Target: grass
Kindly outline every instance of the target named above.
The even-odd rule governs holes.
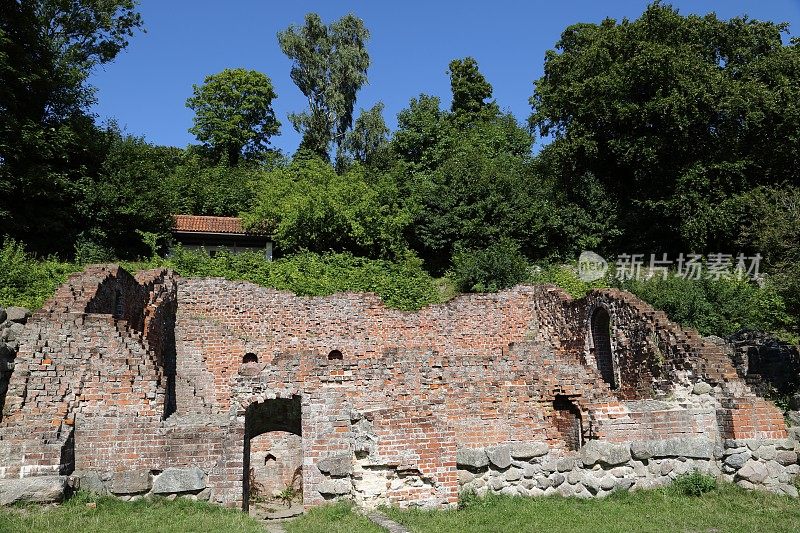
[[[385,533],[384,529],[375,525],[363,516],[355,512],[350,504],[343,502],[327,505],[316,508],[297,518],[285,523],[284,527],[288,533]]]
[[[603,500],[583,500],[554,497],[534,499],[494,496],[472,501],[464,510],[434,511],[386,509],[386,515],[415,532],[462,533],[525,532],[546,531],[550,533],[567,532],[660,532],[665,531],[688,532],[796,532],[800,526],[800,502],[791,498],[743,490],[733,485],[725,484],[699,498],[681,495],[669,489],[633,492],[621,492]]]
[[[496,496],[468,499],[464,509],[435,511],[384,509],[384,513],[413,532],[456,533],[525,533],[545,530],[549,533],[570,532],[754,532],[795,532],[800,524],[800,501],[785,497],[744,490],[729,484],[722,484],[698,497],[682,495],[679,487],[630,493],[620,492],[602,500],[585,500],[554,497],[533,499]],[[236,510],[180,499],[173,501],[157,498],[130,503],[108,498],[97,498],[80,494],[62,505],[41,507],[32,505],[0,510],[0,532],[50,532],[54,531],[135,533],[234,532],[264,532],[263,524]],[[359,514],[346,502],[319,507],[283,525],[289,533],[378,533],[384,531]],[[86,503],[96,503],[96,509],[88,508]]]
[[[131,502],[125,502],[112,498],[103,498],[79,493],[64,504],[56,506],[27,505],[0,511],[0,531],[19,533],[50,533],[58,531],[88,533],[144,533],[148,532],[167,533],[207,532],[222,533],[265,533],[262,524],[239,511],[201,502],[195,502],[180,498],[172,501],[161,498],[155,498]],[[96,503],[96,508],[87,507],[87,503]]]

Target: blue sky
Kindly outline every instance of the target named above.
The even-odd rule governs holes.
[[[542,75],[544,51],[552,48],[564,27],[577,22],[598,22],[607,16],[614,18],[637,18],[647,5],[647,0],[577,0],[543,1],[477,0],[421,1],[416,0],[372,1],[142,0],[140,8],[147,32],[134,35],[128,48],[116,60],[92,73],[91,82],[98,90],[94,111],[102,121],[113,117],[128,133],[143,136],[150,142],[183,147],[196,140],[188,133],[193,113],[184,106],[193,84],[201,84],[205,76],[233,66],[259,70],[271,77],[279,98],[273,104],[281,124],[281,135],[274,138],[273,145],[291,154],[301,140],[286,117],[290,112],[304,109],[306,100],[289,78],[290,62],[279,50],[275,33],[292,23],[301,24],[306,12],[318,12],[327,23],[351,11],[364,20],[372,35],[367,47],[372,59],[368,84],[359,94],[356,108],[368,108],[378,101],[384,101],[386,122],[394,129],[397,112],[407,106],[409,99],[423,93],[441,96],[445,106],[449,104],[449,81],[446,74],[447,65],[452,58],[472,56],[478,60],[482,72],[493,85],[496,102],[522,120],[527,120],[533,81]],[[751,18],[790,22],[791,36],[800,36],[800,0],[672,0],[683,14],[715,12],[722,18],[748,14]]]

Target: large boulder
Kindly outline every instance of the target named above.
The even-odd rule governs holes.
[[[766,465],[758,461],[750,459],[738,472],[736,476],[740,479],[742,479],[754,484],[760,484],[767,478],[769,473]]]
[[[652,457],[681,457],[699,459],[712,459],[714,452],[714,442],[705,438],[675,438],[669,439],[636,442],[631,444],[631,453],[634,458],[640,460],[648,459]]]
[[[336,479],[326,479],[317,485],[317,489],[320,494],[327,495],[335,495],[333,496],[349,494],[352,488],[352,484],[349,478],[338,478]]]
[[[591,466],[598,463],[604,464],[612,466],[625,463],[631,460],[630,446],[626,444],[611,443],[598,441],[589,441],[581,450],[581,460],[585,466]]]
[[[127,470],[129,471],[115,472],[112,476],[107,488],[112,494],[119,495],[124,495],[144,493],[149,491],[151,486],[150,475],[149,470]]]
[[[526,443],[518,442],[511,444],[510,452],[512,457],[515,459],[529,459],[546,455],[549,451],[549,445],[544,442],[540,442]]]
[[[457,450],[456,459],[457,465],[475,469],[483,468],[488,466],[489,460],[485,450],[482,449],[461,448]]]
[[[63,501],[67,488],[67,476],[40,476],[18,479],[0,479],[0,505],[8,505],[20,502],[49,503]]]
[[[154,479],[152,489],[154,494],[171,494],[200,491],[206,487],[205,476],[204,471],[196,467],[182,468],[177,468],[171,467],[166,469]]]
[[[331,476],[338,477],[346,476],[352,472],[352,461],[350,455],[344,454],[320,460],[317,464],[318,469],[323,473]]]
[[[505,445],[503,446],[498,446],[487,448],[486,453],[490,463],[500,469],[508,468],[512,464],[512,459],[510,447]]]
[[[31,315],[31,313],[28,309],[20,307],[11,306],[6,309],[6,319],[12,322],[20,323],[24,324]]]

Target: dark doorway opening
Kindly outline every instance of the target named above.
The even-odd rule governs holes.
[[[605,308],[599,307],[594,311],[591,321],[591,326],[592,342],[594,349],[594,355],[597,367],[603,379],[612,389],[616,389],[618,385],[616,382],[610,338],[610,317],[608,312]]]
[[[577,405],[567,396],[561,395],[557,395],[553,402],[553,416],[555,426],[565,443],[568,450],[578,450],[582,445],[582,419],[581,412]]]

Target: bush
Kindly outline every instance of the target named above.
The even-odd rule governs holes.
[[[373,292],[378,294],[387,306],[407,310],[414,310],[440,301],[435,281],[422,269],[420,261],[411,255],[400,261],[374,260],[354,256],[348,253],[319,254],[307,252],[285,257],[274,261],[268,261],[260,254],[255,252],[235,254],[220,252],[212,258],[204,251],[189,251],[178,248],[163,264],[185,277],[222,277],[227,279],[248,281],[267,287],[290,291],[298,295],[322,296],[340,292]]]
[[[674,275],[668,275],[665,280],[658,276],[648,280],[627,280],[616,285],[635,294],[656,308],[665,311],[670,319],[698,330],[701,334],[727,336],[741,329],[753,329],[772,332],[788,340],[793,340],[791,329],[793,320],[787,311],[784,301],[768,280],[762,287],[747,280],[734,277],[723,277],[717,280],[704,277],[698,280],[687,279]]]
[[[583,296],[591,290],[597,288],[608,287],[608,280],[605,278],[591,282],[587,282],[580,279],[576,268],[571,265],[561,265],[551,264],[538,267],[531,278],[531,282],[539,284],[553,284],[563,289],[568,293],[575,298],[579,298]]]
[[[34,310],[40,308],[46,300],[53,295],[57,287],[64,283],[70,273],[80,270],[77,264],[60,262],[53,258],[39,260],[26,253],[22,243],[6,238],[0,251],[0,307],[19,306]]]
[[[717,481],[715,477],[710,475],[701,473],[697,470],[682,474],[676,477],[670,486],[670,490],[678,494],[688,496],[697,497],[709,492],[714,491],[717,487]]]
[[[453,257],[451,275],[459,290],[466,292],[492,292],[512,286],[523,281],[528,278],[528,264],[517,243],[510,239],[502,239],[481,250],[472,250],[458,249]]]

